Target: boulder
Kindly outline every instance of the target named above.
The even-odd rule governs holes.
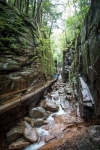
[[[33,128],[34,124],[34,119],[31,119],[31,125]]]
[[[51,100],[52,98],[52,97],[50,93],[48,93],[47,98],[48,96]]]
[[[27,138],[26,140],[22,135],[22,137],[16,140],[16,142],[22,141],[23,142],[27,142]]]
[[[72,89],[68,87],[65,87],[64,90],[67,95],[71,95],[72,93]]]
[[[8,132],[7,131],[6,138],[8,144],[9,142],[9,144],[15,140],[21,137],[22,135],[22,130],[18,127],[16,127],[12,129]]]
[[[29,117],[24,117],[24,120],[28,123],[30,124],[31,122],[31,118]]]
[[[25,120],[25,128],[23,129],[23,133],[24,137],[30,141],[31,142],[37,142],[38,138],[38,134],[35,128],[32,128],[30,124],[28,124]]]
[[[45,118],[45,120],[48,116],[48,115],[44,108],[40,107],[35,107],[37,108],[32,108],[29,112],[30,117],[33,117],[35,119],[41,118]]]
[[[15,142],[10,145],[9,145],[8,149],[14,149],[12,150],[16,149],[19,149],[24,148],[29,145],[30,145],[30,142],[29,142],[17,141],[19,142]]]
[[[41,126],[45,124],[47,124],[45,120],[39,118],[35,120],[34,121],[34,125],[37,126]]]
[[[95,138],[99,138],[100,140],[100,125],[92,125],[94,126],[90,126],[88,130],[89,136],[94,139]]]
[[[58,92],[59,94],[63,94],[64,91],[63,88],[60,88]]]
[[[34,125],[34,119],[29,117],[25,117],[24,119],[27,123],[31,124],[32,128]]]
[[[71,95],[66,95],[65,99],[71,101],[73,100],[73,96]]]
[[[42,101],[41,101],[39,105],[44,108],[44,109],[48,111],[55,112],[59,110],[59,106],[54,102],[50,100],[44,100]]]
[[[56,96],[53,97],[54,100],[58,100],[60,98]]]

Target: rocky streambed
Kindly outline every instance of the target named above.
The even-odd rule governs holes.
[[[60,149],[61,150],[66,148],[68,149],[72,149],[76,148],[81,150],[82,148],[85,149],[88,144],[88,146],[87,150],[91,147],[91,140],[93,144],[94,143],[97,143],[96,148],[100,147],[99,146],[100,138],[100,126],[98,125],[93,126],[89,127],[91,125],[80,118],[80,116],[78,104],[74,100],[71,87],[69,84],[64,83],[60,80],[58,80],[52,87],[52,91],[46,95],[44,95],[44,97],[41,101],[36,107],[29,110],[29,115],[24,117],[25,118],[20,119],[20,122],[7,133],[6,136],[7,149],[11,149],[34,150],[52,150],[52,149],[56,150]]]

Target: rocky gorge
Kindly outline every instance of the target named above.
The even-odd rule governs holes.
[[[52,91],[44,96],[44,99],[41,99],[41,100],[35,108],[30,109],[28,116],[26,116],[20,119],[20,122],[17,123],[15,127],[11,128],[10,131],[7,132],[6,137],[6,145],[5,150],[8,144],[8,149],[12,149],[35,150],[52,150],[50,149],[56,150],[61,149],[61,150],[65,148],[73,149],[73,147],[77,150],[86,148],[90,149],[94,149],[99,148],[100,144],[99,143],[100,133],[99,135],[100,130],[100,126],[98,125],[94,125],[94,123],[86,122],[82,119],[80,117],[79,109],[79,105],[77,102],[75,103],[71,87],[71,85],[69,84],[64,83],[60,80],[58,80],[52,87]]]
[[[32,19],[27,13],[27,9],[25,10],[26,14],[22,13],[12,5],[8,4],[12,1],[1,0],[0,3],[0,149],[3,150],[13,149],[28,150],[61,150],[65,149],[70,150],[85,150],[83,149],[92,150],[100,150],[100,77],[99,65],[100,61],[100,14],[100,0],[91,1],[89,10],[86,15],[77,38],[67,44],[67,48],[63,52],[63,72],[61,72],[63,78],[62,80],[61,75],[55,75],[55,70],[57,70],[54,65],[53,54],[47,28],[43,26],[36,21],[36,18]],[[27,2],[25,1],[15,1],[16,2]],[[31,11],[33,8],[29,5]],[[37,4],[35,8],[39,8]],[[56,62],[56,68],[57,66],[57,60]]]
[[[91,106],[94,108],[94,112],[96,116],[99,116],[100,114],[100,87],[99,80],[100,82],[99,69],[100,57],[99,59],[100,51],[99,53],[100,45],[99,47],[100,40],[100,31],[99,33],[100,27],[100,19],[99,15],[100,9],[100,1],[96,0],[96,1],[91,2],[91,6],[89,11],[85,19],[79,35],[77,39],[76,48],[75,60],[74,67],[76,73],[77,87],[78,93],[81,93],[77,96],[79,96],[80,101],[84,101],[82,97],[81,96],[82,90],[80,90],[80,88],[82,85],[80,79],[80,75],[86,83],[89,87],[89,88],[94,100],[94,104]],[[90,106],[82,106],[85,108],[84,111]],[[92,99],[89,100],[92,101]]]

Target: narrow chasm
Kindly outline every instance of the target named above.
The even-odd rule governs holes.
[[[100,0],[71,0],[73,1],[65,0],[58,0],[60,1],[52,0],[0,0],[0,150],[100,150],[100,66]]]

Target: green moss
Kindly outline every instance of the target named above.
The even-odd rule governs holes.
[[[2,10],[0,14],[0,32],[1,30],[0,39],[0,47],[1,45],[0,53],[6,54],[21,55],[25,54],[29,56],[29,55],[27,54],[31,52],[31,56],[29,61],[40,65],[38,68],[42,74],[43,75],[47,78],[52,75],[54,71],[53,54],[50,47],[50,39],[47,38],[46,34],[47,34],[45,29],[44,27],[40,28],[34,21],[32,21],[30,17],[26,17],[22,14],[20,14],[16,8],[14,8],[7,6],[1,6],[2,8]]]

